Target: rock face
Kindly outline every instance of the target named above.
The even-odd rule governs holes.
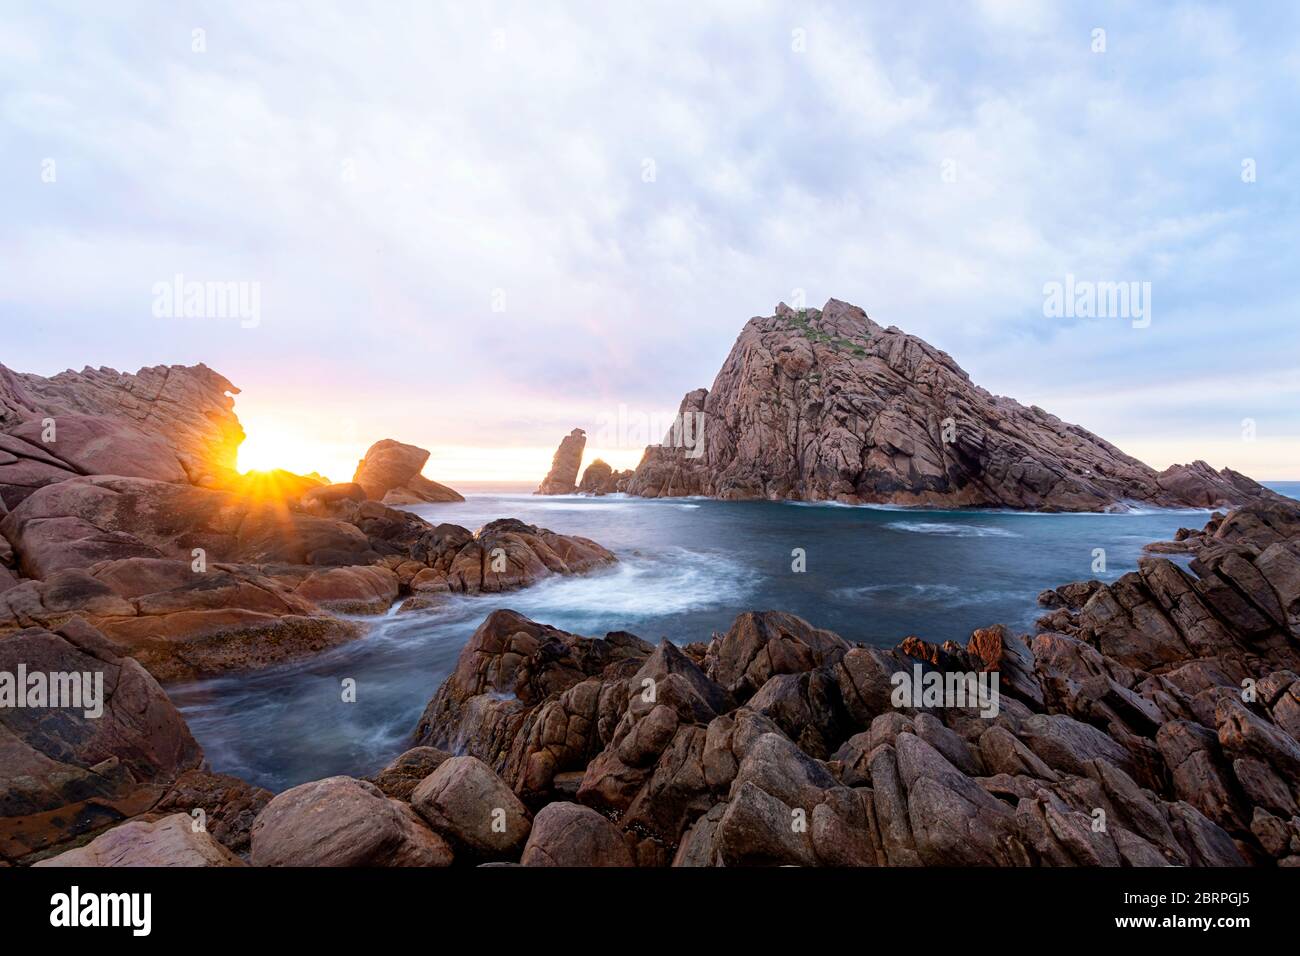
[[[576,484],[586,441],[586,433],[581,429],[576,428],[562,440],[553,458],[552,468],[534,494],[547,495],[572,494],[578,489]]]
[[[119,655],[109,639],[76,617],[54,631],[31,627],[0,639],[0,674],[16,675],[21,665],[28,674],[75,673],[102,680],[102,714],[88,716],[85,707],[17,707],[0,692],[0,860],[17,861],[39,854],[65,841],[150,810],[179,776],[200,766],[203,754],[185,724],[160,687],[138,662]]]
[[[1217,473],[1202,461],[1157,472],[1100,438],[1035,407],[1028,407],[978,388],[947,354],[893,327],[882,328],[857,307],[832,299],[823,308],[795,311],[781,303],[773,316],[750,319],[710,389],[688,393],[681,405],[683,427],[647,451],[626,489],[631,494],[651,497],[701,495],[729,499],[790,499],[960,507],[997,507],[1073,511],[1106,510],[1130,501],[1159,506],[1230,507],[1278,497],[1249,479],[1227,469]]]
[[[39,867],[219,867],[245,865],[204,830],[195,829],[193,819],[185,814],[173,814],[158,821],[134,820],[113,829],[98,837],[86,846],[70,850],[34,864]]]
[[[67,434],[71,471],[80,474],[115,474],[172,480],[159,472],[180,465],[191,482],[199,483],[214,475],[235,472],[238,446],[245,435],[232,409],[238,388],[203,364],[195,366],[156,366],[131,374],[105,368],[63,372],[49,378],[13,372],[0,365],[0,432],[30,437],[42,430],[45,418],[55,420],[56,440],[38,451],[53,451]],[[0,453],[0,495],[9,507],[47,461],[38,454],[20,466],[24,456],[0,437],[0,449],[20,459],[13,463]],[[132,464],[138,451],[148,465]],[[172,450],[170,461],[158,446]],[[65,459],[62,450],[53,457]]]
[[[428,450],[386,439],[373,444],[359,463],[352,482],[362,488],[367,498],[391,505],[463,501],[464,497],[452,489],[424,477],[420,474],[430,455]]]
[[[418,742],[470,754],[478,793],[507,787],[536,812],[526,846],[495,852],[530,865],[623,865],[625,851],[636,865],[990,865],[1179,866],[1300,865],[1300,504],[1267,502],[1240,509],[1185,537],[1194,553],[1190,574],[1162,558],[1143,559],[1140,570],[1109,585],[1089,581],[1044,592],[1040,599],[1050,610],[1034,635],[1014,637],[999,625],[975,631],[967,644],[935,646],[912,636],[892,650],[855,645],[786,613],[747,613],[707,644],[653,646],[621,632],[596,639],[569,634],[506,611],[494,612],[475,633],[419,723]],[[998,675],[997,710],[895,699],[896,675]],[[482,798],[466,801],[471,826],[481,826]],[[416,789],[437,790],[430,780],[450,772],[446,761]]]
[[[582,478],[577,488],[578,493],[598,496],[622,492],[634,473],[630,470],[615,472],[609,464],[598,458],[591,462],[583,472]]]

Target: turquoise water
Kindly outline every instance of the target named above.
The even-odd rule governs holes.
[[[376,618],[368,636],[299,664],[168,688],[216,771],[233,773],[274,790],[333,774],[371,773],[404,748],[422,709],[451,669],[468,636],[491,610],[505,606],[540,621],[589,636],[624,629],[649,640],[706,641],[746,609],[788,610],[854,641],[890,646],[911,633],[930,641],[965,641],[972,629],[998,622],[1027,631],[1040,611],[1034,600],[1041,589],[1089,577],[1112,580],[1135,567],[1144,543],[1170,538],[1179,526],[1203,526],[1206,511],[1157,511],[1111,515],[1057,515],[993,512],[949,512],[785,503],[566,497],[540,498],[516,491],[470,493],[466,502],[412,508],[431,522],[451,521],[473,529],[496,517],[515,517],[563,533],[589,536],[617,553],[618,566],[585,577],[550,579],[532,588],[499,596],[458,597],[435,609]],[[339,683],[346,677],[357,680],[357,702],[342,703]],[[1093,571],[1094,549],[1105,550],[1105,571]],[[1300,482],[1273,487],[1300,497]],[[805,570],[794,571],[798,548],[802,550]]]

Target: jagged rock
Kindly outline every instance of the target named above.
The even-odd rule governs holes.
[[[545,806],[535,818],[520,861],[523,866],[562,866],[630,867],[634,865],[634,860],[620,831],[603,816],[590,808],[567,802],[557,802]]]
[[[73,849],[36,863],[37,867],[219,867],[244,866],[243,862],[204,830],[196,829],[190,816],[178,813],[167,816],[157,821],[134,820],[120,825],[97,837],[86,846]]]
[[[1016,640],[1000,627],[978,629],[965,646],[907,638],[892,650],[854,646],[786,614],[747,614],[706,646],[644,645],[618,660],[596,643],[505,614],[468,646],[459,670],[439,692],[438,722],[471,746],[486,738],[519,792],[543,803],[558,794],[557,767],[572,778],[585,765],[576,800],[608,814],[640,865],[953,865],[1239,865],[1300,857],[1293,835],[1300,743],[1290,731],[1298,714],[1299,661],[1284,599],[1289,564],[1272,551],[1276,604],[1250,592],[1268,579],[1256,564],[1271,549],[1300,537],[1300,509],[1262,504],[1213,521],[1201,535],[1191,535],[1194,578],[1165,561],[1149,561],[1109,586],[1093,582],[1057,589],[1061,627]],[[891,676],[915,668],[943,673],[996,670],[1005,694],[995,715],[968,707],[894,706]],[[1240,604],[1201,586],[1214,570]]]
[[[451,758],[451,754],[433,747],[421,746],[405,751],[374,776],[371,781],[390,797],[409,801],[412,793],[418,784],[435,771],[442,763]]]
[[[20,664],[29,673],[89,674],[92,684],[102,674],[102,714],[87,717],[86,697],[81,708],[50,708],[0,707],[0,859],[16,860],[149,809],[178,775],[200,765],[203,753],[162,689],[137,661],[118,656],[106,637],[79,619],[72,619],[55,633],[34,627],[0,639],[0,672],[17,675]]]
[[[715,839],[720,860],[726,866],[757,865],[788,865],[815,866],[817,862],[808,830],[797,827],[794,809],[751,783],[744,783],[729,801],[718,825]]]
[[[598,458],[591,462],[584,470],[577,488],[578,493],[599,496],[621,492],[633,474],[632,470],[614,471],[609,464]]]
[[[233,395],[239,392],[228,380],[201,363],[196,366],[154,366],[132,374],[105,368],[63,372],[49,378],[12,372],[0,365],[0,432],[9,432],[25,423],[54,418],[57,437],[64,432],[63,418],[101,419],[105,424],[91,428],[113,429],[114,423],[123,423],[133,435],[144,434],[171,447],[190,481],[198,483],[215,475],[227,476],[235,472],[237,449],[245,434],[233,412]],[[127,462],[114,437],[109,447],[92,453],[92,459],[102,462],[80,472],[91,474],[140,474],[109,470],[108,461]],[[7,465],[0,464],[0,494],[11,508],[15,504],[8,489]],[[163,467],[167,467],[165,456],[156,456]]]
[[[246,858],[250,850],[250,832],[257,817],[274,796],[271,792],[230,775],[213,773],[200,769],[187,771],[180,775],[153,810],[157,812],[179,811],[194,820],[196,810],[201,810],[206,831],[224,847],[239,856]]]
[[[545,793],[557,772],[584,768],[610,739],[628,699],[622,685],[651,653],[650,646],[632,635],[615,632],[598,641],[534,623],[513,611],[499,610],[488,616],[463,647],[455,669],[426,708],[415,731],[415,741],[477,756],[500,774],[517,790],[529,797]]]
[[[551,469],[534,494],[548,495],[571,494],[577,490],[577,480],[583,452],[586,442],[586,434],[582,429],[576,428],[563,439],[555,452]]]
[[[1018,862],[1013,845],[1014,817],[1007,807],[950,764],[937,750],[912,733],[899,733],[895,742],[899,776],[907,793],[907,811],[912,836],[921,862],[927,865],[1008,865]]]
[[[578,574],[616,560],[597,544],[509,520],[489,523],[476,535],[455,526],[433,527],[416,516],[345,496],[343,513],[313,517],[281,502],[265,503],[210,489],[138,479],[93,477],[70,480],[37,491],[0,522],[32,578],[0,592],[0,630],[36,623],[55,626],[73,612],[84,613],[162,680],[187,679],[227,670],[260,666],[310,654],[358,637],[365,628],[328,613],[376,613],[387,609],[399,595],[405,573],[408,587],[474,593],[524,587],[552,574]]]
[[[447,866],[452,862],[453,852],[443,839],[427,827],[405,803],[389,799],[373,784],[343,776],[336,776],[297,786],[276,796],[259,815],[251,831],[251,860],[254,866]]]
[[[699,494],[726,499],[793,499],[960,507],[979,506],[1081,511],[1105,510],[1132,501],[1171,506],[1237,505],[1280,497],[1233,471],[1214,472],[1201,462],[1157,472],[1080,427],[977,387],[947,354],[893,327],[882,328],[857,307],[831,298],[821,310],[778,307],[775,316],[754,318],[747,323],[710,389],[689,393],[681,404],[680,417],[662,445],[649,447],[627,487],[628,494],[656,497]]]
[[[835,663],[850,649],[848,642],[832,632],[815,628],[796,616],[780,612],[747,612],[738,616],[725,636],[710,645],[707,657],[706,671],[712,679],[742,699],[749,697],[775,675],[801,673],[822,665]]]
[[[413,504],[427,502],[449,502],[464,501],[463,496],[447,487],[424,477],[420,474],[430,455],[427,450],[385,438],[373,444],[358,465],[351,483],[360,487],[370,500],[381,500],[386,504]]]

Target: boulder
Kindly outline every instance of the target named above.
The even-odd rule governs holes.
[[[569,802],[559,802],[546,805],[535,818],[520,861],[524,866],[599,867],[628,867],[634,865],[634,860],[621,832],[603,816],[592,809]]]
[[[155,821],[135,820],[122,824],[97,837],[85,846],[73,849],[36,863],[36,867],[224,867],[246,865],[204,830],[197,828],[195,821],[187,814],[175,813]]]
[[[420,474],[430,455],[427,450],[386,438],[372,445],[358,465],[352,481],[363,489],[368,499],[382,500],[387,504],[412,504],[430,502],[463,501],[463,497],[451,489],[425,478]]]
[[[374,784],[338,775],[298,786],[275,796],[257,818],[251,832],[251,862],[256,866],[448,866],[454,855],[445,840],[425,826],[405,803],[387,798]]]
[[[534,494],[546,495],[571,494],[577,490],[577,480],[583,452],[586,442],[585,432],[581,429],[576,428],[562,440],[555,453],[551,469]]]
[[[529,834],[531,821],[527,810],[505,783],[483,762],[472,756],[460,756],[445,761],[416,787],[411,795],[411,805],[434,830],[478,856],[490,859],[510,858],[522,848]]]
[[[0,639],[0,672],[16,675],[21,664],[28,674],[81,674],[90,688],[102,679],[101,713],[95,714],[84,695],[81,707],[38,708],[0,707],[0,859],[19,859],[148,810],[179,775],[200,765],[203,753],[165,693],[137,661],[117,656],[110,640],[80,619],[71,619],[56,632],[33,627]]]

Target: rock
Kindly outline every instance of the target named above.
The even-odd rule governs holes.
[[[375,785],[341,775],[297,786],[274,797],[258,817],[251,831],[251,862],[257,866],[448,866],[454,855],[445,840],[428,829],[406,804],[387,798]]]
[[[0,529],[13,541],[24,572],[33,578],[0,592],[0,631],[33,623],[56,627],[69,613],[82,612],[163,680],[177,680],[297,658],[356,638],[365,628],[328,613],[376,613],[386,610],[400,593],[404,578],[411,588],[472,593],[520,588],[552,575],[582,573],[614,562],[614,556],[596,543],[509,520],[491,522],[476,534],[452,525],[434,527],[414,515],[346,495],[332,499],[339,505],[318,516],[296,510],[293,502],[267,502],[198,487],[131,478],[87,477],[63,481],[35,492],[0,522]]]
[[[598,496],[619,493],[634,473],[630,470],[615,472],[610,465],[598,458],[589,464],[583,473],[577,488],[578,493]]]
[[[530,833],[530,819],[527,810],[505,783],[483,762],[472,756],[461,756],[446,760],[411,793],[411,805],[434,830],[477,855],[489,859],[508,857],[519,851]]]
[[[1133,769],[1133,759],[1125,748],[1099,729],[1062,714],[1035,714],[1023,723],[1020,736],[1024,743],[1047,765],[1061,772],[1086,776],[1088,760],[1103,759],[1127,771]]]
[[[385,612],[399,596],[399,579],[393,571],[381,566],[351,566],[313,571],[294,589],[294,593],[319,607],[339,613],[362,614],[376,614]]]
[[[418,784],[436,770],[442,763],[451,758],[451,754],[433,747],[419,746],[406,751],[397,757],[375,776],[371,781],[390,797],[409,801],[412,793]]]
[[[167,816],[155,822],[135,820],[122,824],[97,837],[86,846],[73,849],[36,863],[36,867],[224,867],[246,865],[205,831],[196,829],[190,816],[178,813]]]
[[[514,612],[500,609],[487,617],[462,649],[455,671],[447,678],[425,710],[415,732],[416,742],[476,756],[502,775],[516,790],[530,798],[545,795],[556,773],[583,769],[611,738],[628,701],[623,684],[649,656],[652,647],[632,635],[615,631],[602,640],[581,637],[533,622]]]
[[[1004,804],[989,794],[945,760],[937,750],[913,734],[901,732],[896,739],[898,773],[907,793],[907,813],[918,856],[924,865],[1008,865],[1018,862],[1011,843],[1015,818]]]
[[[36,627],[0,639],[0,672],[16,674],[21,664],[28,674],[73,673],[89,676],[90,686],[102,679],[102,714],[87,717],[87,706],[55,709],[0,707],[0,858],[14,861],[148,810],[179,775],[200,765],[203,754],[179,714],[153,678],[134,660],[117,656],[106,637],[79,619],[72,619],[56,633]]]
[[[56,437],[64,432],[63,418],[73,416],[103,420],[104,425],[91,427],[111,430],[114,423],[124,423],[136,435],[143,433],[152,440],[136,447],[155,449],[157,439],[170,446],[192,483],[217,474],[234,474],[238,447],[245,435],[233,411],[233,396],[240,391],[219,374],[202,364],[195,366],[156,366],[131,374],[105,368],[63,372],[49,378],[0,370],[0,431],[10,431],[25,421],[55,418]],[[115,440],[94,453],[86,473],[136,475],[137,471],[115,472],[96,462],[126,459]],[[0,494],[12,508],[4,472],[6,466],[0,465]],[[166,469],[166,457],[148,453]]]
[[[358,464],[352,482],[362,488],[370,500],[383,500],[387,504],[406,504],[430,502],[464,501],[463,497],[451,489],[425,478],[420,474],[431,454],[426,450],[389,439],[384,439],[372,445]]]
[[[806,828],[801,828],[794,809],[749,782],[739,788],[730,801],[718,825],[715,839],[721,861],[728,866],[765,865],[785,865],[814,866],[818,863]]]
[[[977,387],[947,354],[895,328],[882,328],[858,308],[831,298],[821,310],[778,307],[776,315],[749,320],[710,388],[684,397],[677,422],[661,445],[649,447],[626,488],[629,494],[651,497],[702,495],[725,499],[788,499],[958,507],[994,507],[1097,512],[1135,501],[1162,506],[1238,505],[1281,497],[1227,468],[1216,474],[1201,462],[1157,472],[1080,427]]]
[[[765,684],[773,675],[801,673],[822,665],[836,663],[851,647],[835,633],[815,628],[797,616],[779,612],[748,612],[738,616],[726,635],[709,647],[706,669],[711,678],[742,699],[747,698]]]
[[[189,479],[175,451],[163,437],[143,430],[121,419],[79,414],[65,414],[51,419],[30,419],[9,430],[9,436],[26,442],[46,455],[57,459],[75,474],[86,475],[99,474],[138,477],[171,482],[185,482]],[[53,421],[52,437],[47,441],[45,436],[52,431],[43,423]]]
[[[236,855],[246,858],[250,849],[250,831],[257,817],[274,796],[271,792],[233,776],[196,769],[182,773],[155,807],[154,812],[179,811],[194,820],[194,810],[201,810],[207,832],[224,847]]]
[[[523,866],[562,866],[630,867],[634,865],[634,860],[620,831],[604,817],[595,811],[574,803],[558,802],[545,806],[535,818],[520,861]]]
[[[586,442],[585,432],[581,429],[576,428],[562,440],[554,456],[551,469],[535,493],[544,495],[573,494],[577,489],[577,480],[583,452]]]
[[[306,513],[321,517],[337,516],[337,511],[340,506],[350,503],[356,504],[368,500],[364,487],[352,482],[315,486],[306,490],[300,497],[299,504]]]

